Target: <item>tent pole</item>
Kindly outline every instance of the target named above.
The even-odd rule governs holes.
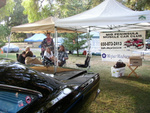
[[[88,54],[91,58],[91,49],[90,51],[91,47],[90,39],[90,35],[91,29],[90,31],[90,26],[89,26],[87,38],[88,38],[88,49],[87,56]],[[90,68],[90,63],[89,61],[89,66],[87,68],[87,72]]]
[[[90,39],[90,35],[91,29],[90,31],[90,26],[89,26],[87,38],[88,38],[88,52],[89,56],[91,53],[90,49],[91,49]]]
[[[10,45],[10,38],[12,33],[10,31],[10,34],[8,38],[8,44],[9,42],[7,50],[6,59],[8,56],[8,52]]]
[[[57,27],[55,27],[55,40],[54,53],[55,58],[54,59],[54,73],[55,75],[57,70],[58,64],[58,48],[57,50],[58,46],[57,43],[58,45],[57,40]]]
[[[78,39],[79,39],[78,33],[76,28],[75,30],[76,32],[75,33],[77,34],[77,38],[76,36],[77,40],[77,46],[79,45]],[[79,51],[77,47],[77,54],[78,55],[79,55]],[[76,38],[75,41],[76,42]]]

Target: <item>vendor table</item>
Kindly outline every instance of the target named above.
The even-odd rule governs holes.
[[[128,66],[131,71],[131,72],[128,76],[129,78],[131,74],[132,74],[133,72],[138,79],[138,76],[136,72],[134,71],[140,66],[133,66],[129,64],[128,65]]]

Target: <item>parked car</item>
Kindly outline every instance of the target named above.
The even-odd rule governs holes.
[[[8,45],[10,44],[7,45],[2,47],[3,52],[6,53],[7,53],[8,50],[8,53],[14,52],[13,53],[19,52],[19,47],[15,45],[12,44]]]
[[[36,65],[30,67],[6,58],[0,58],[0,108],[0,112],[5,113],[3,112],[14,113],[18,112],[21,113],[45,113],[43,112],[50,113],[65,113],[69,112],[72,113],[76,113],[80,111],[85,111],[92,101],[96,98],[100,91],[99,89],[99,85],[100,79],[99,74],[91,73],[86,72],[88,71],[75,69],[67,68],[58,68],[57,70],[58,72],[54,74],[53,73],[50,68],[54,68],[52,67],[45,67],[41,65],[36,66]]]
[[[134,46],[139,49],[143,48],[144,46],[143,39],[131,39],[126,41],[125,40],[124,45],[127,47]]]
[[[146,44],[146,48],[149,49],[150,49],[150,39],[146,39],[145,44]]]

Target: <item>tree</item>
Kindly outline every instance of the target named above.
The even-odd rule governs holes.
[[[135,10],[139,11],[148,10],[150,9],[150,1],[148,0],[127,0],[127,6],[132,9]]]
[[[21,6],[22,0],[14,0],[12,4],[13,4],[15,5],[10,5],[11,1],[9,0],[8,0],[6,5],[5,8],[7,8],[9,6],[13,7],[12,11],[13,10],[11,14],[10,12],[8,16],[8,14],[4,14],[2,18],[1,16],[1,21],[5,22],[4,23],[3,27],[4,26],[9,28],[5,29],[7,31],[3,31],[1,36],[5,37],[9,36],[11,27],[26,23],[28,22],[27,17],[27,16],[23,14],[24,9],[22,5]],[[24,37],[27,35],[20,33],[14,33],[11,38],[11,42],[13,38],[14,39],[16,40],[16,38],[20,37]],[[4,11],[2,10],[0,9],[0,11]],[[7,36],[6,34],[7,32]],[[10,30],[7,30],[8,29]]]
[[[53,0],[47,0],[47,3],[46,0],[24,0],[22,3],[23,7],[25,8],[24,13],[24,14],[28,16],[28,19],[29,23],[33,22],[46,18],[50,16],[54,16],[54,11],[55,11],[53,7],[54,5],[52,4]]]
[[[22,0],[14,0],[14,1],[16,5],[15,5],[13,14],[11,14],[9,18],[11,18],[8,22],[7,20],[7,25],[11,27],[16,26],[22,24],[28,23],[28,21],[27,16],[23,14],[24,8],[21,4],[22,2]],[[27,34],[21,33],[14,33],[13,36],[17,38],[24,37],[25,39],[26,35]]]
[[[38,20],[46,18],[50,16],[59,17],[57,18],[62,18],[74,15],[82,12],[88,9],[90,9],[91,4],[90,0],[47,0],[47,3],[46,0],[24,0],[22,4],[25,9],[24,12],[24,14],[28,15],[28,19],[29,23],[32,22],[34,22]],[[56,3],[53,2],[56,1]]]
[[[4,7],[0,8],[0,22],[7,16],[11,16],[9,15],[13,13],[13,7],[14,9],[15,3],[14,4],[13,0],[7,0],[6,3],[6,5]]]
[[[4,25],[1,24],[0,27],[0,32],[1,30],[0,35],[0,41],[2,42],[6,42],[8,40],[6,38],[10,32],[10,28],[9,30],[8,26]]]
[[[148,0],[127,0],[127,4],[126,2],[127,6],[127,7],[131,8],[133,10],[141,11],[146,10],[150,10],[150,1]],[[150,36],[150,30],[147,30],[146,33],[146,38],[149,38]]]
[[[75,51],[77,51],[77,56],[79,56],[79,50],[82,49],[87,48],[87,46],[85,46],[86,41],[87,43],[87,38],[85,38],[82,36],[80,36],[81,34],[73,33],[68,33],[66,34],[66,33],[61,35],[64,37],[65,37],[64,42],[65,43],[63,43],[66,49],[72,52]],[[80,37],[79,39],[79,35]]]
[[[15,7],[12,9],[14,10],[12,14],[10,14],[9,18],[7,15],[5,21],[7,25],[11,27],[26,23],[28,22],[27,17],[27,16],[23,14],[24,8],[21,4],[22,2],[22,0],[14,0],[15,4]]]
[[[65,0],[63,1],[61,0],[56,1],[59,3],[57,4],[59,8],[56,10],[59,12],[58,15],[59,18],[63,18],[75,15],[76,14],[81,12],[81,7],[83,10],[83,5],[81,4],[82,2],[82,0],[72,0],[74,1],[70,0]]]

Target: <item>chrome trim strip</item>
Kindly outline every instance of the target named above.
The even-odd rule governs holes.
[[[33,90],[25,88],[23,88],[15,86],[3,84],[0,84],[0,88],[3,89],[11,88],[10,89],[10,90],[14,90],[23,91],[27,91],[29,93],[33,93],[39,96],[39,97],[43,97],[43,96],[40,92]]]

